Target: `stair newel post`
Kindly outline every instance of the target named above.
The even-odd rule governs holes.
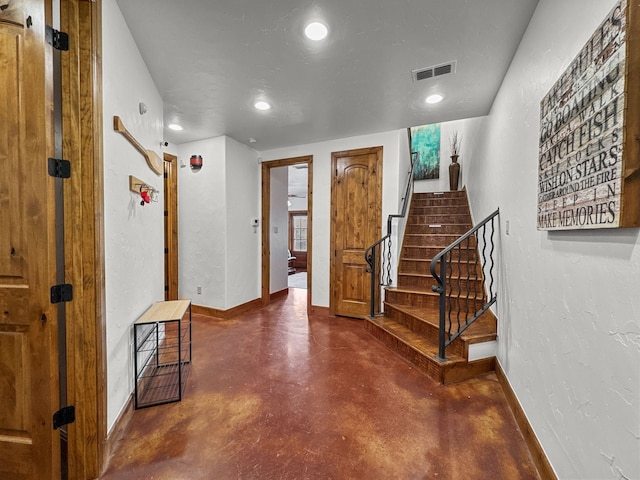
[[[440,262],[441,271],[440,272],[441,285],[439,287],[439,355],[439,359],[443,361],[446,360],[445,351],[445,339],[446,317],[446,296],[447,260],[447,256],[446,254],[441,257]]]

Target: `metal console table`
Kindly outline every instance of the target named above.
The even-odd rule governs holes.
[[[136,409],[173,402],[181,401],[192,360],[191,345],[191,300],[177,300],[158,302],[151,306],[134,324],[135,404]]]

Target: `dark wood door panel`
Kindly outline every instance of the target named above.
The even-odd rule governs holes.
[[[332,166],[334,174],[332,185],[332,205],[331,242],[332,254],[330,311],[334,314],[361,318],[367,315],[369,308],[370,277],[366,272],[365,250],[380,237],[382,182],[380,174],[382,161],[382,146],[345,152],[337,152],[332,155]]]
[[[55,180],[48,174],[47,159],[54,156],[53,117],[53,72],[52,49],[45,41],[45,23],[51,21],[44,1],[6,1],[8,6],[0,11],[0,123],[0,266],[0,479],[60,479],[60,464],[59,433],[53,429],[52,415],[59,408],[57,306],[50,303],[50,287],[56,283],[55,194]]]

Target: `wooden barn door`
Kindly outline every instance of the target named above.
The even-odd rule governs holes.
[[[382,147],[369,148],[332,153],[332,191],[331,252],[332,256],[331,271],[330,313],[336,315],[363,318],[369,313],[370,276],[366,271],[365,250],[380,237],[382,183]]]
[[[51,22],[50,3],[30,0],[6,1],[0,13],[0,150],[0,281],[0,479],[43,479],[60,478],[60,433],[53,428],[52,416],[59,406],[57,307],[51,303],[50,290],[56,281],[56,239],[54,178],[48,175],[48,158],[54,156],[52,78],[52,49],[45,40],[45,25]]]

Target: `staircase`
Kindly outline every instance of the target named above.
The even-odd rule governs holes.
[[[432,258],[472,228],[466,190],[449,192],[413,194],[398,269],[397,287],[387,287],[385,291],[384,314],[365,320],[365,327],[368,332],[436,381],[444,384],[463,380],[494,370],[496,358],[492,355],[486,358],[473,359],[484,356],[475,353],[484,349],[481,344],[496,340],[496,318],[489,309],[464,331],[446,350],[446,361],[438,359],[439,306],[440,296],[431,290],[435,281],[429,270]],[[453,251],[448,266],[449,291],[457,298],[449,304],[452,319],[459,318],[482,307],[484,283],[476,246],[474,241],[465,247]]]

